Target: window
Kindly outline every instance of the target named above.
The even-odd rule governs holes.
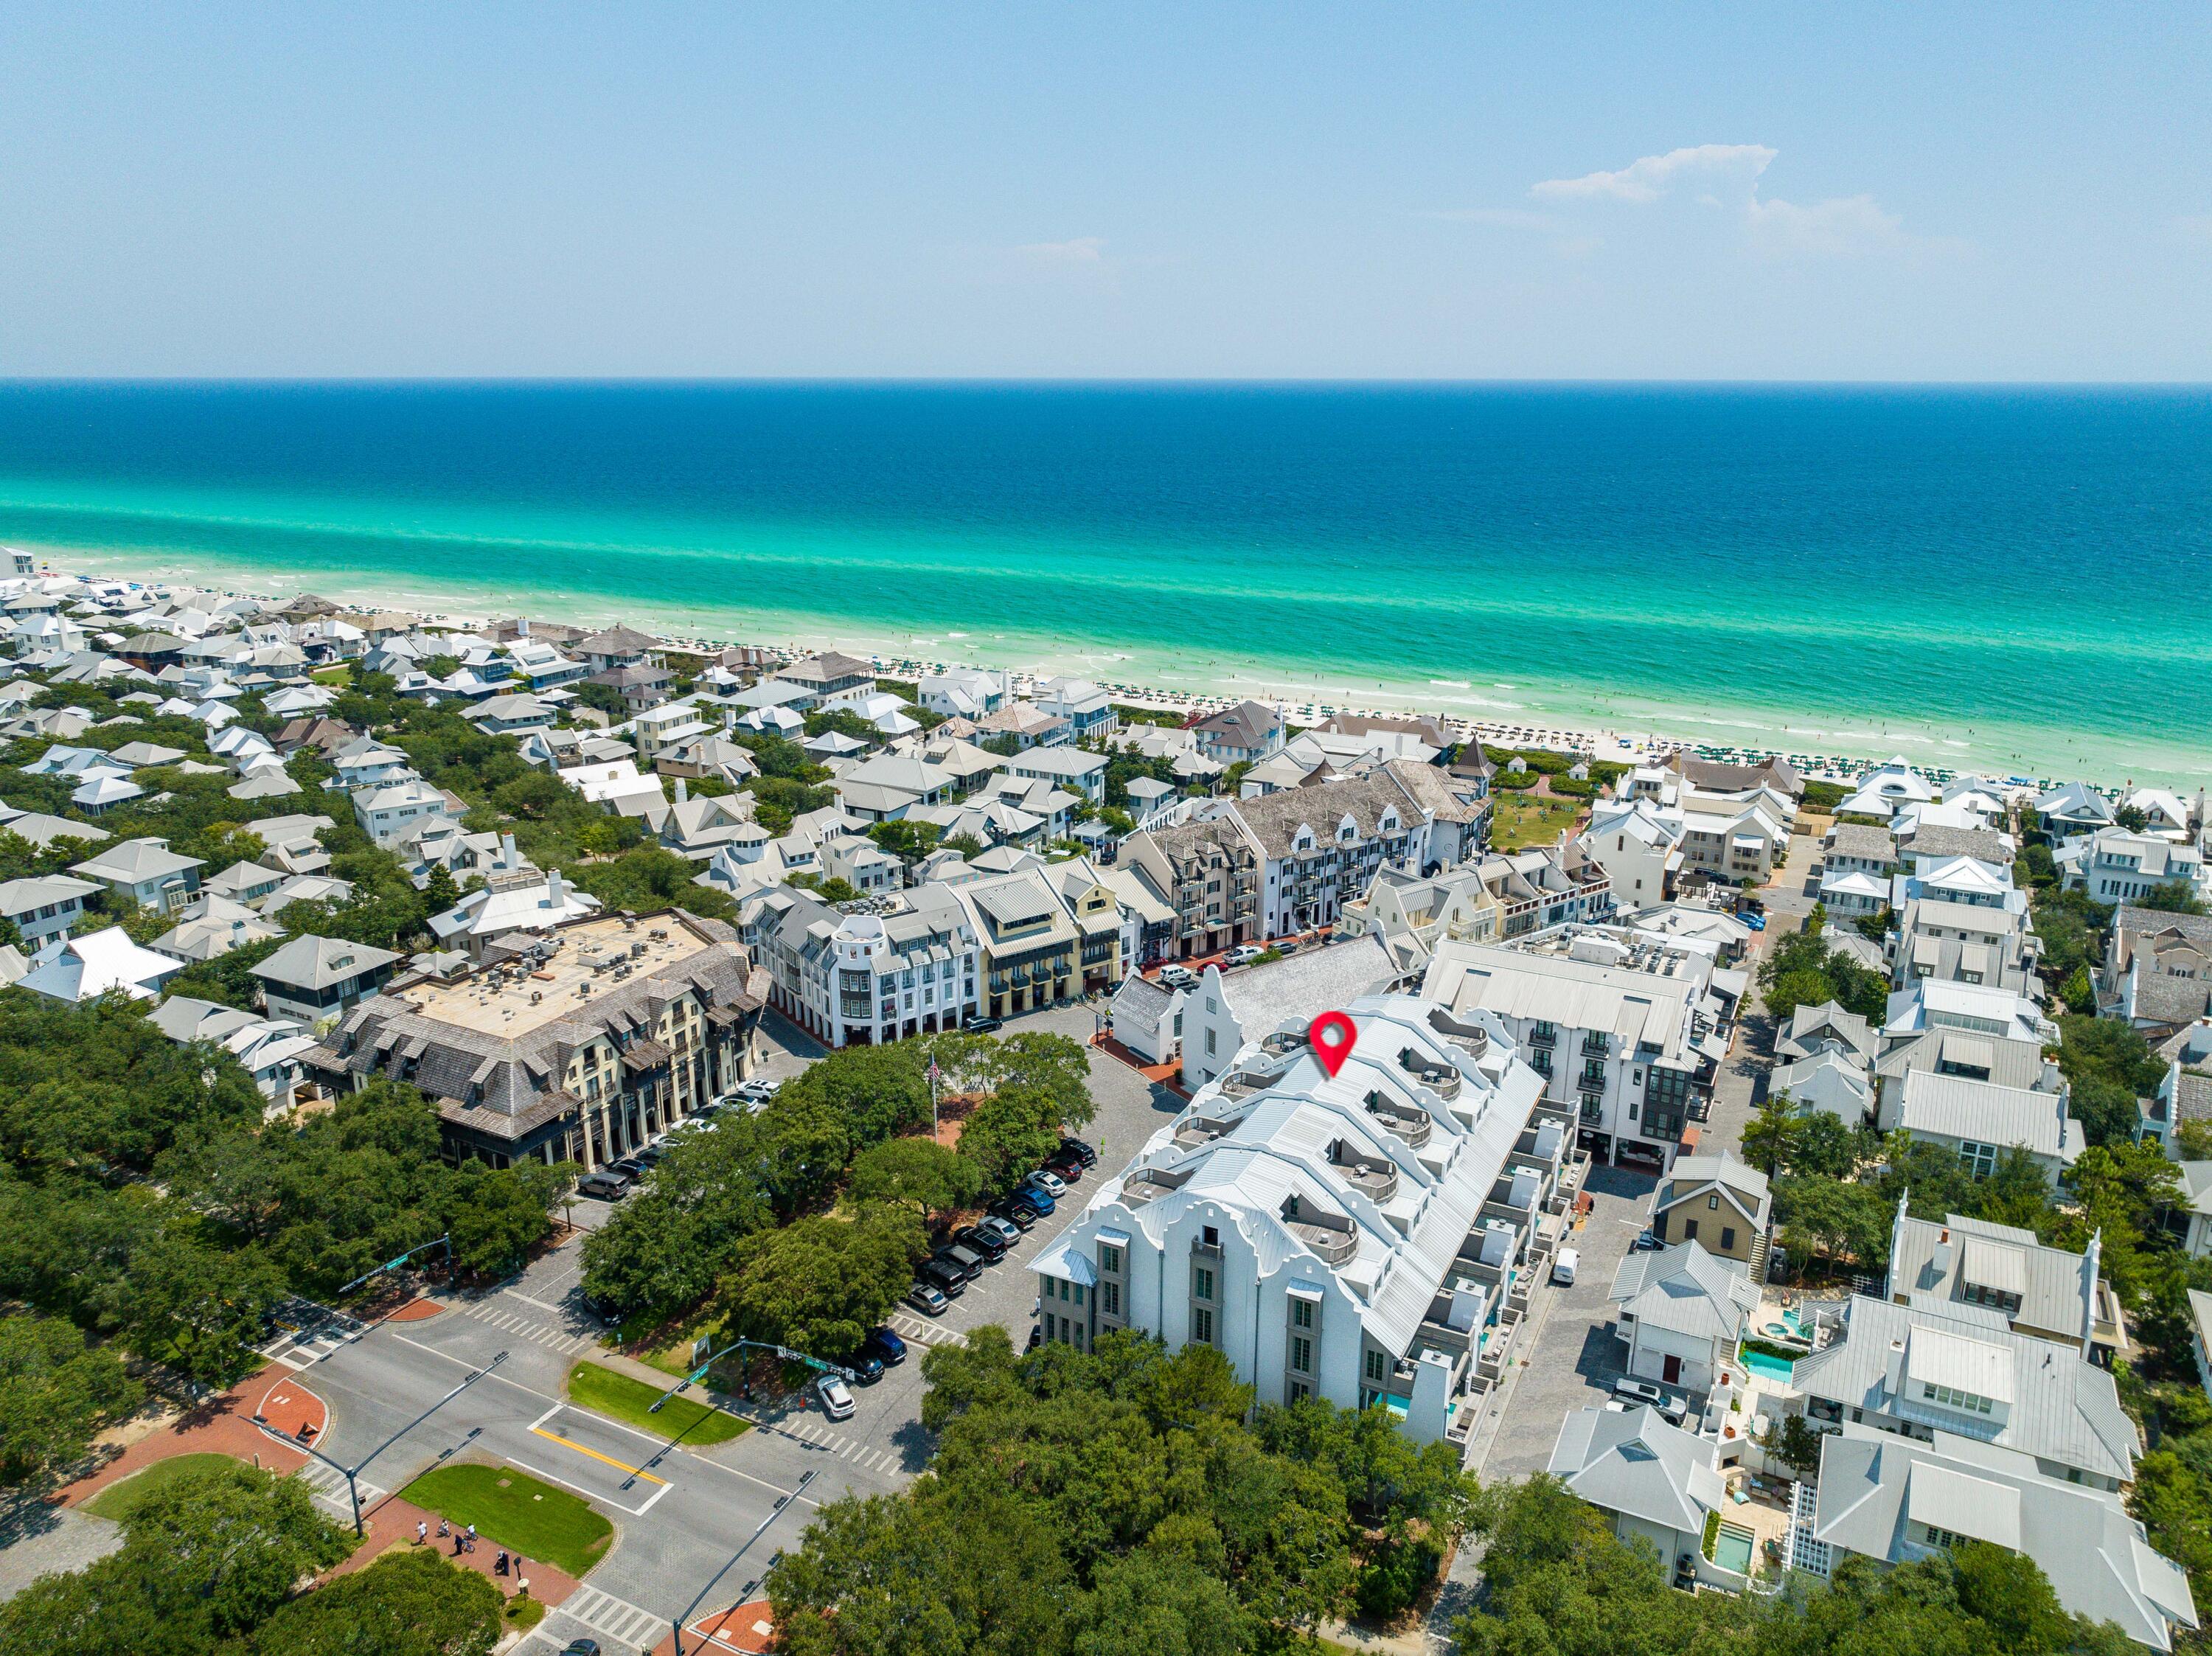
[[[1202,1228],[1202,1246],[1212,1248],[1218,1248],[1220,1245],[1218,1228],[1209,1225]]]
[[[1365,1354],[1364,1368],[1367,1380],[1379,1384],[1386,1379],[1388,1369],[1388,1360],[1385,1353],[1376,1350],[1370,1350]]]
[[[1719,1204],[1717,1194],[1709,1195],[1708,1203],[1709,1210],[1717,1210]]]
[[[1923,1525],[1926,1540],[1929,1544],[1948,1549],[1962,1548],[1971,1544],[1972,1538],[1931,1525]]]
[[[1960,1156],[1962,1163],[1971,1176],[1978,1180],[1987,1178],[1994,1172],[1998,1158],[1998,1151],[1996,1145],[1964,1141],[1960,1144]]]
[[[1731,1250],[1735,1247],[1736,1233],[1734,1227],[1723,1227],[1721,1234],[1720,1245],[1723,1251]]]
[[[1103,1314],[1117,1317],[1121,1314],[1120,1298],[1120,1284],[1109,1282],[1100,1283],[1098,1306]]]
[[[1057,1289],[1058,1297],[1064,1301],[1071,1298],[1071,1283],[1066,1279],[1059,1279]]]
[[[1051,1340],[1054,1338],[1054,1317],[1053,1313],[1047,1312],[1042,1313],[1041,1320],[1045,1339]]]
[[[1209,1344],[1213,1344],[1213,1313],[1208,1308],[1200,1307],[1193,1308],[1191,1321],[1192,1339],[1194,1343]]]
[[[1923,1396],[1925,1400],[1963,1412],[1987,1416],[1993,1412],[1993,1400],[1960,1389],[1932,1382],[1923,1382]]]
[[[1289,1367],[1296,1373],[1305,1374],[1312,1372],[1312,1343],[1309,1338],[1293,1335],[1290,1340]]]
[[[1201,1267],[1194,1269],[1193,1278],[1193,1291],[1195,1297],[1209,1301],[1214,1299],[1214,1273],[1209,1269]]]
[[[1690,1218],[1684,1222],[1684,1241],[1693,1240],[1698,1237],[1698,1222]]]
[[[1312,1395],[1312,1387],[1303,1382],[1292,1380],[1285,1386],[1285,1404],[1295,1404],[1304,1400]]]
[[[1293,1298],[1291,1301],[1291,1324],[1294,1328],[1310,1329],[1314,1325],[1314,1301],[1302,1298]]]
[[[1079,1307],[1085,1303],[1085,1289],[1083,1284],[1078,1283],[1073,1286],[1073,1296],[1074,1304]]]
[[[1097,1250],[1097,1265],[1100,1271],[1107,1273],[1118,1274],[1121,1269],[1121,1259],[1119,1247],[1101,1244]]]

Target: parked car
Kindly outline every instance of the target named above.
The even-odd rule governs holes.
[[[653,1142],[641,1148],[636,1154],[636,1159],[648,1168],[657,1166],[667,1153],[667,1146],[665,1142]]]
[[[1740,916],[1744,925],[1749,929],[1754,931],[1762,932],[1766,929],[1767,922],[1765,915],[1755,913],[1747,913]]]
[[[1565,1286],[1572,1285],[1576,1280],[1579,1264],[1578,1249],[1565,1248],[1556,1255],[1553,1264],[1550,1278],[1553,1283]]]
[[[986,1262],[982,1255],[957,1243],[948,1243],[934,1251],[932,1259],[944,1261],[962,1272],[963,1281],[972,1281],[981,1277]]]
[[[1634,1251],[1658,1251],[1666,1246],[1653,1231],[1647,1228],[1640,1232],[1632,1245]]]
[[[1025,1352],[1036,1350],[1042,1341],[1042,1331],[1041,1324],[1033,1323],[1024,1348]]]
[[[943,1314],[949,1307],[949,1301],[944,1293],[927,1282],[917,1281],[905,1296],[905,1303],[926,1315],[933,1317]]]
[[[1084,1166],[1080,1159],[1068,1153],[1056,1152],[1042,1163],[1042,1169],[1058,1178],[1066,1185],[1072,1186],[1080,1182]]]
[[[998,1018],[986,1017],[970,1019],[963,1027],[967,1033],[981,1034],[995,1033],[1003,1027],[1003,1021]]]
[[[860,1355],[872,1357],[884,1367],[896,1366],[905,1362],[908,1353],[906,1343],[889,1329],[880,1327],[872,1331],[863,1341],[860,1349]]]
[[[1010,1197],[993,1204],[990,1212],[992,1216],[1012,1226],[1019,1232],[1025,1232],[1033,1227],[1042,1215],[1032,1204]]]
[[[1050,1216],[1056,1210],[1056,1202],[1054,1197],[1041,1186],[1034,1183],[1025,1183],[1017,1188],[1009,1200],[1025,1204],[1034,1218],[1040,1219]]]
[[[728,1095],[738,1100],[765,1101],[775,1095],[780,1084],[760,1077],[754,1077],[740,1083]]]
[[[1071,1137],[1062,1139],[1060,1148],[1060,1152],[1071,1153],[1078,1157],[1084,1167],[1088,1168],[1095,1165],[1097,1158],[1096,1151],[1087,1142]]]
[[[864,1345],[848,1359],[846,1365],[853,1371],[855,1380],[862,1385],[872,1385],[881,1379],[884,1366],[880,1359],[867,1353]]]
[[[1261,946],[1249,943],[1236,946],[1228,951],[1224,958],[1224,966],[1231,968],[1245,966],[1260,958],[1266,951]]]
[[[588,1638],[578,1638],[570,1641],[562,1650],[562,1656],[602,1656],[602,1647],[597,1641]]]
[[[1157,980],[1160,984],[1170,989],[1188,990],[1195,987],[1199,981],[1199,977],[1188,968],[1179,964],[1170,964],[1161,968]]]
[[[851,1392],[841,1377],[825,1374],[817,1379],[814,1388],[825,1414],[830,1419],[840,1421],[851,1417],[855,1411],[856,1406]]]
[[[1615,1394],[1629,1403],[1648,1404],[1656,1409],[1669,1423],[1680,1424],[1686,1414],[1686,1401],[1680,1397],[1668,1393],[1659,1385],[1630,1377],[1623,1377],[1614,1382],[1613,1389]]]
[[[954,1231],[951,1240],[956,1244],[981,1256],[987,1263],[994,1264],[1004,1259],[1009,1245],[996,1234],[973,1224]]]
[[[1300,946],[1300,939],[1294,937],[1285,937],[1275,942],[1272,946],[1278,953],[1286,955],[1296,953]]]
[[[625,1156],[611,1164],[613,1169],[621,1173],[634,1182],[641,1179],[647,1170],[646,1164],[636,1156]]]
[[[586,1174],[578,1180],[575,1188],[580,1195],[611,1203],[617,1200],[629,1190],[632,1181],[623,1174],[605,1169],[599,1169]]]
[[[1058,1175],[1044,1168],[1039,1168],[1028,1174],[1026,1182],[1056,1200],[1067,1193],[1067,1186]]]
[[[1012,1221],[994,1212],[978,1221],[976,1228],[996,1237],[1010,1249],[1019,1241],[1022,1234],[1021,1228]]]
[[[923,1263],[919,1273],[921,1281],[946,1299],[957,1298],[964,1293],[968,1277],[960,1270],[939,1259],[933,1257]]]

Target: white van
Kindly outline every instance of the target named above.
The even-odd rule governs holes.
[[[1578,1251],[1572,1248],[1560,1250],[1554,1260],[1551,1273],[1551,1282],[1559,1285],[1571,1285],[1575,1283],[1579,1263]]]

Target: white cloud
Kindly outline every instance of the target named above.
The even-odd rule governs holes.
[[[1838,255],[1896,245],[1903,240],[1900,217],[1881,209],[1870,195],[1863,194],[1801,205],[1780,199],[1762,200],[1754,196],[1748,207],[1751,231],[1763,246],[1775,252]]]
[[[1039,264],[1055,265],[1097,264],[1103,261],[1104,238],[1092,236],[1060,241],[1024,245],[1012,250],[1016,255]]]
[[[1705,144],[1676,149],[1665,154],[1644,157],[1619,170],[1594,172],[1578,178],[1546,180],[1534,185],[1528,192],[1535,198],[1562,201],[1609,200],[1643,203],[1659,200],[1680,174],[1721,174],[1755,180],[1779,152],[1763,145]]]
[[[1679,184],[1698,206],[1741,216],[1750,246],[1769,255],[1837,256],[1904,246],[1908,242],[1899,216],[1883,209],[1869,194],[1832,197],[1809,203],[1760,197],[1759,182],[1779,152],[1759,144],[1702,144],[1643,157],[1620,169],[1539,182],[1528,192],[1538,200],[1559,203],[1562,211],[1583,204],[1628,203],[1644,206],[1668,198]]]

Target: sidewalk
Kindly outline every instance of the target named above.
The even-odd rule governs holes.
[[[252,1376],[207,1399],[133,1442],[93,1472],[62,1488],[52,1499],[55,1503],[76,1507],[100,1491],[155,1462],[184,1453],[219,1453],[285,1474],[295,1471],[310,1459],[296,1448],[274,1440],[252,1423],[251,1416],[279,1393],[288,1398],[270,1417],[295,1431],[302,1422],[313,1421],[319,1432],[327,1423],[327,1410],[286,1367],[272,1362]]]

